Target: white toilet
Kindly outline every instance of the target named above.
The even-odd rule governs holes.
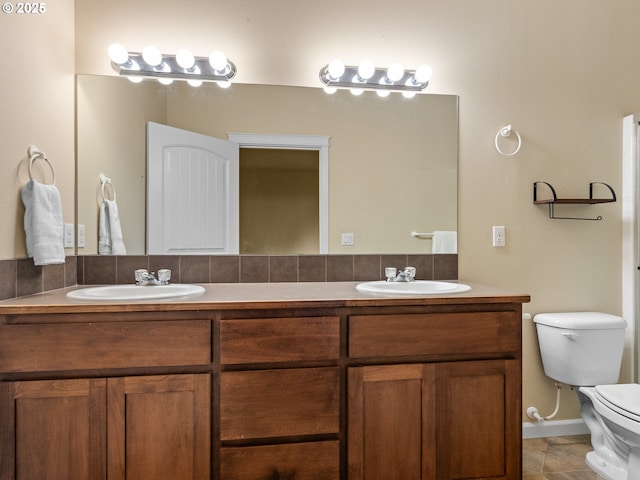
[[[582,417],[591,433],[591,441],[594,451],[587,453],[586,461],[590,468],[607,480],[640,480],[640,384],[617,384],[624,346],[626,321],[620,317],[597,312],[540,313],[534,317],[545,374],[558,382],[578,387],[576,391],[580,400]]]

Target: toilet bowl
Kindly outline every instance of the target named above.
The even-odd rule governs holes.
[[[606,480],[640,480],[640,384],[617,384],[624,345],[625,319],[600,312],[570,312],[540,314],[534,317],[545,374],[556,381],[577,387],[576,391],[580,401],[582,417],[591,434],[592,451],[586,455],[586,464]]]
[[[640,384],[615,384],[590,387],[579,387],[578,394],[581,404],[581,411],[582,417],[591,433],[591,440],[594,451],[587,453],[586,461],[590,468],[598,473],[607,480],[625,480],[640,479]]]

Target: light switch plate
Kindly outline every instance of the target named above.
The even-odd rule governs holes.
[[[342,233],[341,236],[341,244],[344,246],[353,246],[354,244],[354,234],[352,233]]]
[[[506,247],[506,234],[504,226],[493,226],[493,241],[492,243],[493,247]]]
[[[74,246],[74,225],[72,224],[64,224],[63,237],[63,244],[64,248],[73,248]]]
[[[78,248],[84,248],[85,246],[85,225],[81,224],[78,224],[77,229],[78,229],[77,234],[78,235],[77,240],[78,244]]]

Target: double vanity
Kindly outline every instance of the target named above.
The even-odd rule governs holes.
[[[521,303],[530,301],[528,295],[512,294],[479,285],[462,288],[446,281],[405,288],[432,288],[430,292],[371,291],[353,282],[318,283],[204,284],[188,295],[162,298],[122,298],[125,288],[109,291],[110,300],[72,297],[83,295],[78,287],[0,302],[0,479],[209,479],[232,480],[519,479],[521,475]],[[391,288],[370,281],[369,288]]]

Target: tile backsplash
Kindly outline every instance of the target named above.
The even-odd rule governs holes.
[[[384,278],[385,266],[403,267],[408,265],[415,266],[417,270],[416,279],[437,280],[456,280],[458,276],[458,254],[373,254],[351,255],[338,254],[333,255],[238,255],[223,256],[191,255],[146,255],[108,256],[96,255],[67,257],[65,264],[39,267],[33,265],[32,259],[17,259],[0,261],[0,299],[8,299],[76,285],[107,284],[121,284],[132,283],[135,269],[144,268],[153,271],[163,268],[172,269],[172,283],[251,283],[274,282],[364,281]]]

